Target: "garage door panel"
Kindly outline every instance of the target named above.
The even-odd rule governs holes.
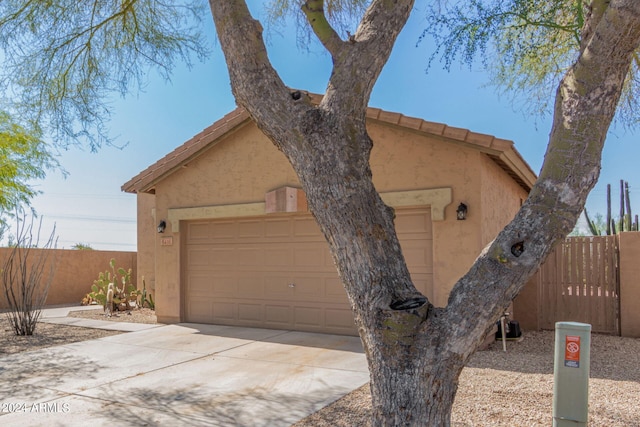
[[[236,318],[236,311],[237,305],[233,303],[217,302],[212,302],[213,314],[213,319],[217,321],[233,322]]]
[[[282,219],[273,219],[264,221],[265,229],[265,238],[288,238],[291,233],[291,226],[290,221],[287,217]]]
[[[291,259],[293,256],[293,252],[292,248],[284,247],[277,247],[266,248],[264,252],[265,252],[265,266],[269,266],[278,267],[287,266],[291,264]]]
[[[323,310],[318,307],[311,307],[297,306],[293,308],[294,312],[294,326],[300,327],[300,326],[316,328],[321,328],[323,325]]]
[[[211,295],[217,297],[232,297],[237,296],[237,278],[230,275],[226,275],[214,274],[211,278],[210,287],[211,291]]]
[[[353,331],[356,329],[354,323],[353,314],[349,308],[345,309],[325,309],[325,325],[330,328],[342,329],[346,331]]]
[[[203,275],[193,273],[189,276],[190,290],[192,294],[201,296],[210,294],[213,288],[211,283],[213,279],[208,275]]]
[[[237,237],[237,223],[233,221],[222,221],[218,222],[214,222],[210,223],[210,238],[218,240],[220,239],[233,240]],[[190,234],[192,229],[189,229]]]
[[[299,238],[303,238],[306,237],[311,238],[312,241],[324,240],[324,239],[316,222],[310,215],[306,217],[296,218],[293,219],[293,235]]]
[[[213,317],[213,311],[211,301],[205,298],[199,298],[191,297],[187,302],[187,309],[189,316],[190,321],[197,322],[209,322]]]
[[[292,323],[291,307],[288,305],[276,305],[266,304],[264,308],[265,317],[265,321],[267,324],[283,326],[290,326]]]
[[[256,267],[261,268],[265,265],[264,254],[264,248],[251,246],[252,247],[247,247],[239,248],[233,251],[228,251],[233,254],[234,260],[236,265],[240,267],[240,269],[248,267]]]
[[[247,221],[238,221],[237,228],[237,236],[239,240],[247,239],[252,241],[258,238],[262,238],[264,235],[264,222],[259,220],[251,220]]]
[[[347,297],[327,245],[311,215],[284,215],[275,217],[231,220],[212,220],[206,225],[197,220],[197,227],[187,226],[185,274],[185,312],[187,321],[301,330],[343,334],[357,334]],[[432,287],[432,260],[431,221],[428,209],[402,209],[397,211],[397,227],[400,240],[412,277],[418,289],[430,297]],[[191,235],[202,232],[206,237]]]
[[[292,297],[297,300],[306,301],[324,298],[324,278],[320,276],[316,277],[295,277],[293,280],[294,285]]]
[[[425,247],[423,242],[419,241],[404,241],[402,245],[402,251],[408,266],[409,266],[413,272],[432,272],[432,251],[430,247]]]
[[[294,254],[294,267],[315,267],[315,270],[324,270],[325,266],[324,256],[324,252],[323,248],[319,247],[315,247],[301,246],[298,245],[295,249]]]
[[[188,250],[188,259],[189,261],[188,266],[191,268],[198,267],[208,267],[211,263],[211,257],[210,259],[211,254],[209,250],[205,248],[203,249],[200,248],[194,249],[193,248]]]
[[[260,275],[244,275],[237,278],[237,296],[241,298],[247,298],[254,299],[258,298],[261,299],[265,297],[264,277]]]
[[[262,322],[264,316],[263,312],[263,308],[262,304],[237,303],[238,315],[238,320],[246,322],[250,322],[254,324]]]
[[[396,212],[395,227],[398,234],[408,234],[407,238],[417,238],[417,235],[426,234],[430,240],[432,231],[430,215],[425,215],[424,211],[407,211],[397,210]]]
[[[340,298],[344,298],[345,302],[347,299],[346,292],[343,285],[341,281],[338,277],[333,278],[329,278],[325,280],[325,296],[331,299]]]
[[[276,299],[289,300],[291,297],[291,289],[288,285],[292,283],[290,277],[284,276],[268,276],[264,278],[264,294],[266,298],[272,299]]]
[[[210,230],[211,224],[207,222],[206,223],[198,222],[191,222],[187,224],[188,230],[188,235],[189,237],[187,241],[188,244],[196,244],[199,242],[207,242],[211,239]]]
[[[433,274],[423,274],[411,273],[412,281],[418,290],[425,295],[428,299],[433,299]]]

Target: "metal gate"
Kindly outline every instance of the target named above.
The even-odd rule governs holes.
[[[592,324],[592,332],[620,335],[619,310],[619,264],[617,236],[595,236],[593,237],[571,237],[559,244],[542,265],[538,273],[540,282],[541,324],[542,329],[554,329],[556,321],[574,321]]]

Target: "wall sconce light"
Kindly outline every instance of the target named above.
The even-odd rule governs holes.
[[[158,233],[164,233],[164,232],[166,228],[166,224],[165,220],[161,220],[157,227],[157,228]]]
[[[460,203],[456,211],[457,215],[457,220],[466,220],[467,213],[468,209],[466,204],[462,203]]]

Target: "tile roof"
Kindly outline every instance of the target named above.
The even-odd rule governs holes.
[[[367,108],[367,119],[438,138],[448,142],[457,143],[476,148],[486,154],[512,177],[520,186],[529,192],[537,178],[536,175],[515,148],[512,141],[497,138],[493,136],[474,132],[467,129],[451,127],[441,123],[431,122],[397,113],[371,107]],[[243,108],[238,107],[168,154],[144,170],[127,182],[121,187],[122,191],[133,193],[144,192],[153,193],[155,184],[169,175],[186,163],[198,156],[213,144],[236,129],[250,122],[250,116]],[[321,95],[310,94],[314,102],[320,102]]]

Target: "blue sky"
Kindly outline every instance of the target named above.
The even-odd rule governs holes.
[[[65,179],[58,173],[50,173],[46,180],[33,185],[43,193],[33,200],[33,206],[43,218],[43,230],[50,230],[54,222],[59,238],[58,247],[69,248],[77,243],[90,244],[94,249],[115,250],[136,250],[136,196],[119,191],[122,184],[228,112],[235,108],[222,53],[213,36],[214,30],[210,16],[203,20],[213,51],[206,63],[197,63],[190,71],[183,65],[174,70],[171,82],[166,82],[154,71],[150,72],[143,92],[113,101],[113,115],[110,128],[116,144],[127,145],[121,149],[105,146],[97,154],[75,148],[61,153],[60,161],[70,175]],[[448,73],[437,63],[426,73],[428,58],[433,48],[428,42],[416,43],[425,25],[423,9],[416,9],[399,38],[393,53],[373,91],[370,105],[375,107],[496,136],[514,141],[518,150],[536,173],[541,167],[550,129],[550,120],[528,116],[516,110],[509,96],[500,97],[494,88],[486,87],[487,75],[478,67],[472,70],[454,65]],[[288,27],[269,37],[269,49],[271,61],[287,85],[318,93],[323,93],[330,73],[331,60],[317,44],[305,52],[297,48],[294,29]],[[607,140],[599,183],[588,199],[587,206],[590,212],[605,212],[606,183],[612,183],[614,211],[617,207],[619,179],[627,179],[631,188],[632,209],[637,206],[636,199],[640,199],[640,178],[636,164],[640,151],[637,135],[614,127]]]

